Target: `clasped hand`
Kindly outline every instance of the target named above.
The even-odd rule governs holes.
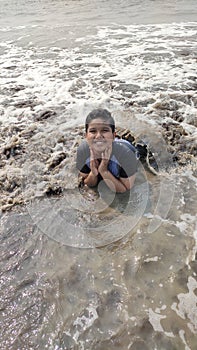
[[[110,158],[112,150],[112,145],[109,145],[101,154],[101,159],[100,163],[99,161],[95,156],[94,152],[91,148],[90,151],[90,165],[91,171],[94,176],[96,176],[100,173],[101,174],[106,171],[107,171],[108,167],[108,165]]]

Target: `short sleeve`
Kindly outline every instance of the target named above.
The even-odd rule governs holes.
[[[123,178],[127,178],[133,175],[137,172],[137,161],[136,154],[127,146],[123,144],[117,144],[115,148],[115,155],[120,165],[120,169],[119,176]]]
[[[77,150],[76,166],[79,171],[83,173],[87,173],[87,175],[90,171],[90,169],[86,163],[86,161],[89,157],[89,149],[88,145],[86,141],[85,141],[81,143]]]

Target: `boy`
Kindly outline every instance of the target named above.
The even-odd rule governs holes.
[[[86,140],[78,147],[77,154],[77,167],[83,180],[84,184],[90,187],[95,187],[102,179],[108,187],[113,191],[122,193],[132,188],[134,183],[137,169],[137,160],[134,147],[128,141],[124,140],[115,139],[115,122],[109,111],[105,109],[96,109],[88,114],[85,124],[86,136]]]

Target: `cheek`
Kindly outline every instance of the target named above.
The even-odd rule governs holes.
[[[110,132],[107,136],[108,139],[114,140],[115,136],[115,134],[111,133]]]
[[[86,142],[89,144],[87,145],[91,145],[93,141],[91,137],[86,137]]]
[[[109,135],[107,138],[108,142],[113,142],[114,139],[113,136]]]
[[[91,135],[87,134],[86,135],[85,137],[87,141],[92,139]]]

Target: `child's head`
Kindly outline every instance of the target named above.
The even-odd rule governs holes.
[[[85,126],[86,134],[90,123],[95,119],[101,119],[106,123],[108,123],[112,130],[112,133],[116,132],[115,131],[115,123],[114,119],[109,111],[105,109],[100,108],[96,109],[95,109],[89,113],[86,119],[85,124]]]

